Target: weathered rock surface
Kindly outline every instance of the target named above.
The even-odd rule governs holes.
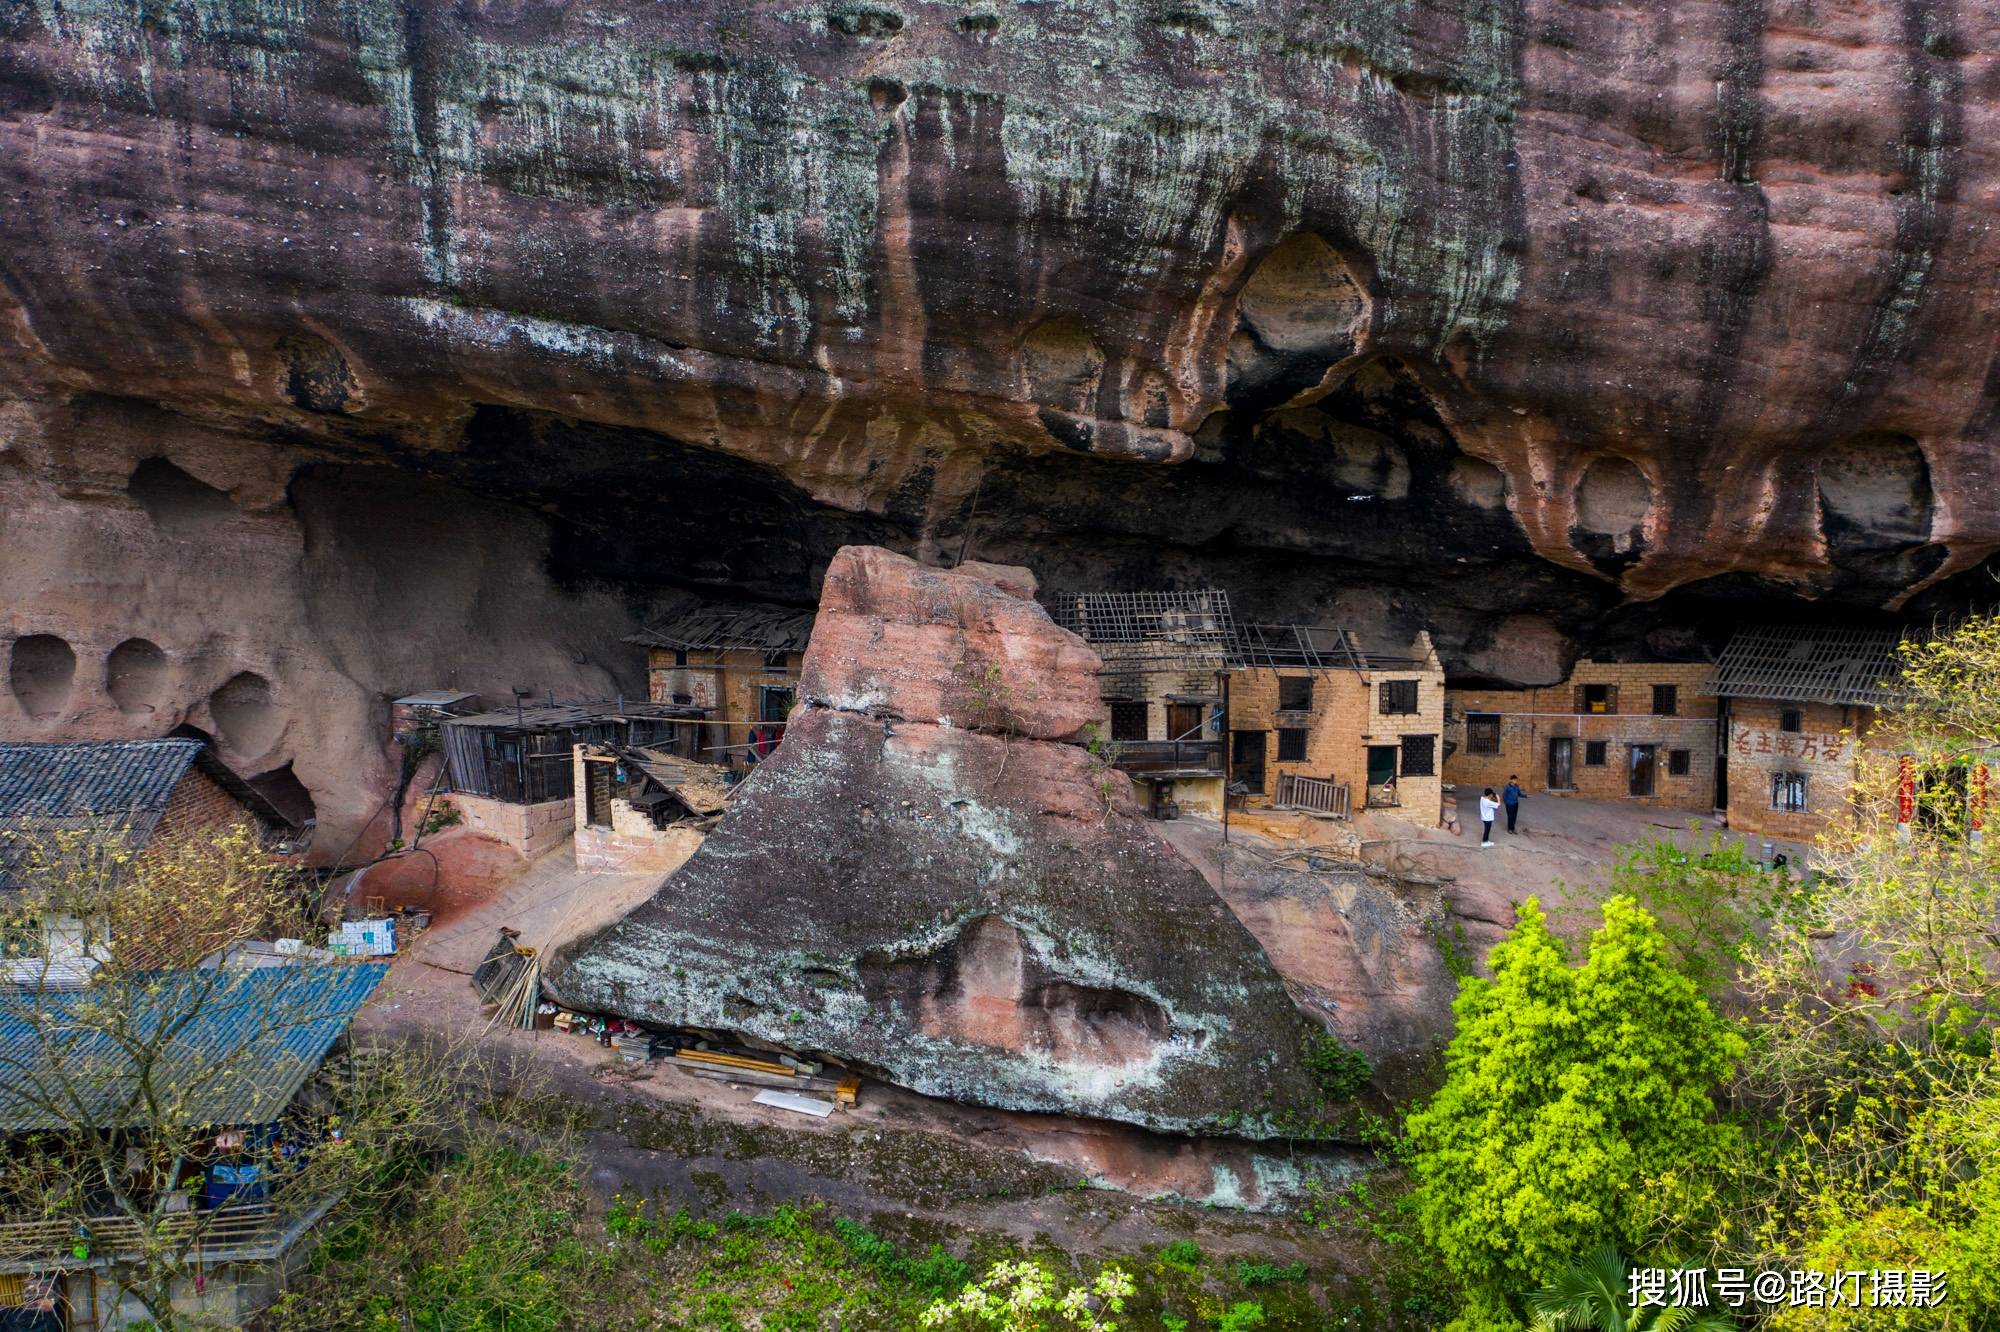
[[[878,548],[847,548],[829,565],[798,692],[806,704],[900,720],[935,723],[1046,741],[1072,737],[1101,714],[1100,658],[1079,638],[1057,628],[1041,607],[1024,594],[1022,571],[974,563],[949,573],[925,568],[906,557]]]
[[[650,900],[611,928],[564,951],[548,982],[564,1001],[651,1021],[731,1030],[858,1063],[923,1092],[1007,1108],[1114,1118],[1168,1131],[1226,1131],[1254,1136],[1300,1131],[1324,1109],[1302,1062],[1307,1028],[1262,949],[1193,867],[1154,834],[1133,803],[1129,783],[1079,747],[915,719],[931,698],[919,685],[907,706],[886,672],[869,713],[816,705],[809,685],[777,754],[761,766],[701,848]],[[806,660],[808,681],[869,672],[881,655],[943,661],[967,628],[1009,622],[1037,643],[1064,636],[1039,609],[969,575],[925,570],[887,552],[843,550],[827,575],[842,608],[823,613]],[[930,627],[856,646],[848,634],[861,606],[894,623],[898,599]],[[1075,641],[1050,671],[1091,681],[1096,658]],[[974,623],[956,630],[944,613],[954,607]]]
[[[304,731],[360,735],[376,725],[371,695],[438,682],[458,667],[501,686],[604,677],[597,634],[513,614],[473,562],[449,561],[442,613],[393,592],[409,567],[390,546],[349,551],[339,576],[381,604],[403,602],[363,633],[345,625],[355,597],[298,584],[308,469],[377,465],[392,490],[409,471],[476,494],[535,527],[537,550],[565,589],[697,585],[809,604],[824,561],[844,542],[1032,563],[1058,588],[1184,582],[1230,586],[1247,614],[1430,625],[1454,670],[1558,675],[1577,648],[1693,652],[1736,620],[1834,601],[1916,614],[1978,588],[1999,541],[2000,8],[1946,0],[1601,5],[1582,0],[948,5],[940,0],[301,0],[160,8],[87,0],[0,6],[0,638],[62,636],[88,673],[118,648],[128,588],[173,588],[148,638],[196,713],[238,667],[268,676],[280,736],[266,756],[319,767],[321,804],[358,810],[377,800]],[[124,488],[149,452],[269,522],[279,539],[217,548],[198,497],[149,477],[151,501]],[[285,627],[283,662],[233,646],[254,582]],[[139,456],[114,476],[94,467],[100,420]],[[0,708],[0,730],[37,735],[42,693]],[[406,631],[409,616],[462,614],[472,627],[430,641]]]

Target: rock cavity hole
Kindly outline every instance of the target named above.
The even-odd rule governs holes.
[[[1577,524],[1585,531],[1605,535],[1624,535],[1642,527],[1652,507],[1652,488],[1644,473],[1632,462],[1624,458],[1604,457],[1593,462],[1584,472],[1576,492]]]
[[[35,634],[15,639],[10,654],[10,688],[25,712],[34,717],[45,718],[60,715],[71,691],[76,662],[75,653],[67,641],[55,635]]]
[[[155,712],[165,697],[168,669],[167,656],[159,646],[144,638],[132,638],[119,643],[107,656],[105,666],[105,684],[107,691],[121,712],[129,714],[141,714]]]
[[[283,718],[274,701],[271,685],[266,678],[254,672],[244,671],[230,678],[209,696],[209,709],[218,726],[222,740],[240,754],[260,754],[269,749],[282,729]]]
[[[142,461],[128,479],[128,492],[145,510],[156,527],[171,536],[194,536],[206,531],[235,514],[237,507],[227,494],[201,481],[164,458],[154,457]]]

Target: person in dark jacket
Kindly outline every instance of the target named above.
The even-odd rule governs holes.
[[[1510,774],[1509,780],[1502,792],[1502,803],[1505,808],[1508,832],[1512,834],[1517,831],[1516,826],[1522,795],[1522,789],[1519,784],[1518,776]]]

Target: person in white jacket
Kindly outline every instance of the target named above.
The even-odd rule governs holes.
[[[1492,840],[1493,826],[1499,810],[1499,804],[1494,790],[1490,787],[1484,789],[1479,804],[1479,810],[1482,827],[1480,847],[1489,848],[1494,845]]]

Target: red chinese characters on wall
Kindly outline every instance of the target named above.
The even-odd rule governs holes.
[[[1839,762],[1847,751],[1849,737],[1841,733],[1815,733],[1778,731],[1735,724],[1732,728],[1731,746],[1734,753],[1743,758],[1765,756],[1819,763]]]

